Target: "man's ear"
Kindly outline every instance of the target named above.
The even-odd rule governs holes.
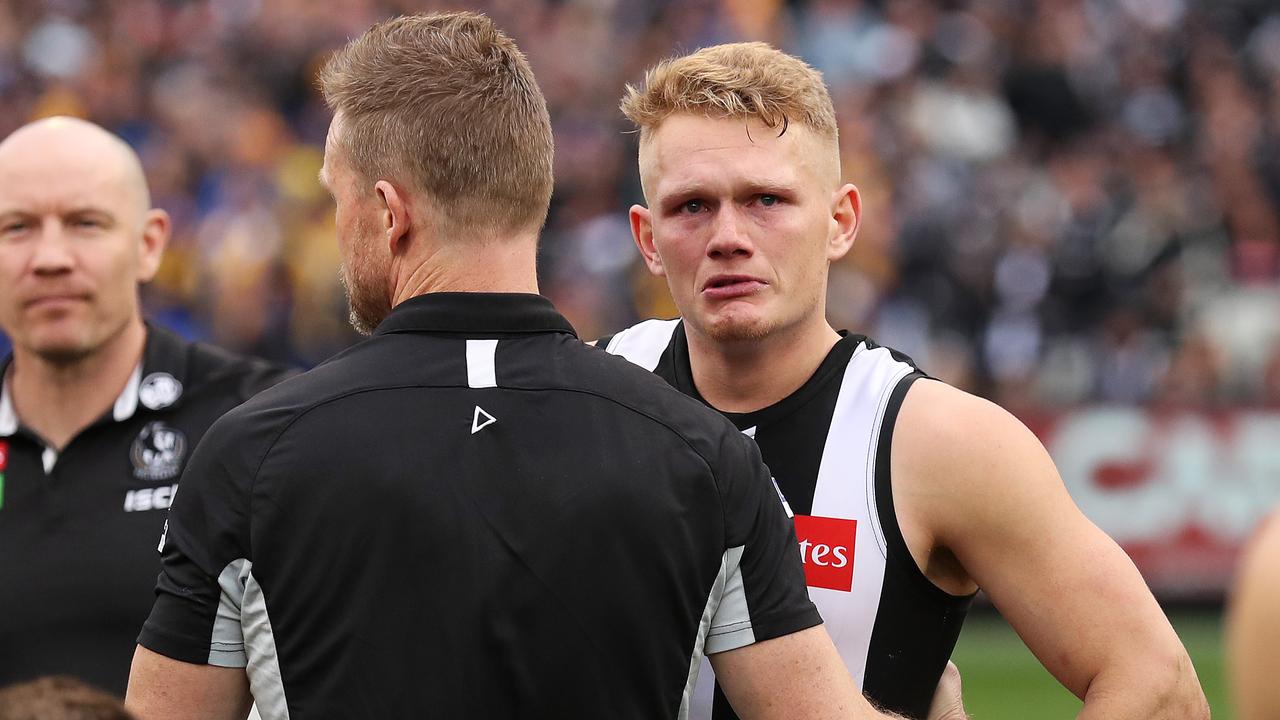
[[[380,220],[380,228],[384,235],[390,255],[394,256],[402,252],[412,225],[409,209],[405,196],[388,180],[380,180],[375,183],[374,189],[379,202]]]
[[[852,184],[845,184],[832,195],[832,212],[827,251],[828,260],[834,262],[842,258],[851,249],[861,222],[862,206],[859,190]]]
[[[657,252],[654,244],[651,217],[651,211],[646,207],[639,205],[633,205],[629,211],[629,217],[633,238],[649,270],[653,275],[661,277],[665,276],[665,270],[661,258]]]
[[[137,282],[146,283],[153,279],[159,269],[163,253],[170,239],[171,220],[167,212],[160,209],[150,209],[145,216],[139,243],[139,260],[137,274]]]

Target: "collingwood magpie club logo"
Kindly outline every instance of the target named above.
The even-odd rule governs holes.
[[[135,478],[151,481],[169,480],[178,476],[187,448],[186,437],[182,432],[159,421],[151,421],[144,427],[132,444],[130,455],[134,468]]]
[[[158,410],[172,405],[180,398],[182,391],[182,383],[170,374],[165,372],[155,372],[146,376],[139,385],[138,398],[142,405],[151,410]]]

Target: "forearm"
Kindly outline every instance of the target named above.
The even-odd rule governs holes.
[[[823,627],[819,625],[805,630],[709,656],[718,682],[737,715],[745,720],[794,720],[801,717],[810,720],[907,720],[899,716],[880,712],[864,697],[850,676]]]
[[[1117,671],[1101,674],[1090,684],[1084,698],[1084,707],[1078,716],[1079,720],[1115,720],[1139,718],[1146,720],[1208,720],[1210,714],[1208,705],[1189,657],[1183,651],[1159,666],[1132,667],[1127,672]]]
[[[139,646],[135,651],[125,702],[126,709],[140,720],[245,720],[253,703],[244,669],[197,665],[176,661]]]

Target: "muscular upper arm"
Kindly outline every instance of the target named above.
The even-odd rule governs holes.
[[[1083,516],[1069,496],[1047,452],[1030,431],[1000,407],[940,383],[917,382],[908,393],[895,428],[892,462],[896,505],[904,524],[917,526],[916,540],[953,554],[965,573],[980,585],[1048,670],[1076,695],[1083,698],[1101,671],[1133,671],[1140,667],[1156,672],[1167,664],[1182,666],[1174,674],[1191,671],[1185,651],[1130,559],[1109,537]]]
[[[1280,717],[1280,688],[1275,681],[1275,672],[1280,645],[1280,515],[1274,515],[1246,552],[1232,597],[1227,630],[1228,660],[1234,684],[1233,693],[1240,720],[1260,720]]]
[[[132,664],[125,703],[127,709],[140,720],[245,720],[253,702],[244,668],[230,668],[180,662],[138,646]]]
[[[816,627],[709,656],[718,682],[737,714],[744,720],[778,720],[838,718],[889,718],[874,709],[859,692],[823,627]]]

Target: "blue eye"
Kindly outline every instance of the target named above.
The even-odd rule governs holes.
[[[764,194],[759,197],[760,204],[766,207],[770,207],[776,205],[780,200],[779,196],[768,194]]]
[[[693,214],[699,212],[705,208],[705,203],[700,200],[689,200],[682,204],[680,210],[687,213]]]

